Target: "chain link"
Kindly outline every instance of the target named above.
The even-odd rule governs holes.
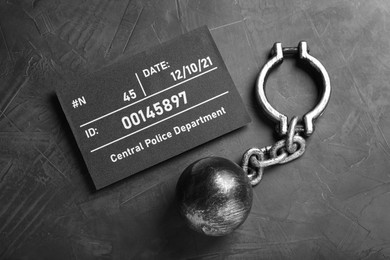
[[[252,186],[254,186],[258,184],[261,180],[263,175],[264,169],[265,168],[253,166],[252,163],[255,162],[261,161],[265,159],[264,152],[264,151],[258,148],[249,148],[244,154],[242,160],[242,167],[245,173],[247,173],[249,179]]]
[[[297,132],[301,132],[297,129],[297,117],[293,117],[289,125],[288,132],[286,138],[279,141],[274,144],[275,145],[265,147],[260,149],[258,148],[251,148],[246,151],[243,156],[242,161],[242,168],[247,174],[251,184],[253,186],[257,185],[261,180],[264,172],[264,168],[279,164],[284,164],[296,159],[303,155],[305,151],[306,145],[305,139],[297,134]]]
[[[296,159],[303,155],[305,151],[306,146],[306,142],[304,138],[298,135],[293,136],[293,141],[294,145],[298,145],[298,148],[294,153],[288,154],[289,155],[278,163],[280,164],[284,164]],[[283,139],[279,141],[271,148],[270,155],[272,157],[278,156],[279,153],[287,153],[286,150],[286,146],[287,140]]]
[[[297,115],[296,117],[295,115],[291,120],[289,125],[286,139],[286,148],[287,152],[291,154],[295,152],[297,149],[297,145],[293,143],[293,138],[296,132],[296,127],[298,119]]]

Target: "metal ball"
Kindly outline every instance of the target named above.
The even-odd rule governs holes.
[[[216,157],[209,157],[198,160],[187,167],[179,178],[176,189],[179,210],[181,214],[186,220],[187,224],[193,229],[201,233],[212,236],[222,236],[230,233],[243,223],[249,214],[252,204],[252,188],[248,178],[243,169],[233,162],[224,158]]]

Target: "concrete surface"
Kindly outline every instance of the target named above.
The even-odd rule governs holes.
[[[146,1],[119,0],[115,1],[95,0],[0,0],[0,259],[314,259],[390,259],[390,253],[390,104],[389,80],[390,68],[390,2],[386,0],[358,1],[287,0],[231,1],[150,0]],[[54,93],[54,88],[59,82],[84,75],[204,24],[208,25],[253,120],[248,126],[104,189],[96,193]],[[219,238],[204,237],[188,230],[178,215],[174,203],[174,189],[180,173],[188,164],[201,157],[215,155],[226,157],[238,162],[242,153],[251,146],[262,147],[274,143],[273,124],[266,119],[253,98],[255,78],[275,41],[280,41],[285,46],[296,46],[300,40],[307,40],[313,56],[319,59],[328,70],[333,88],[332,98],[326,111],[317,123],[314,135],[309,139],[307,151],[302,158],[289,164],[267,169],[263,181],[255,188],[253,209],[247,221],[233,234]],[[301,115],[315,104],[317,96],[315,80],[288,59],[268,78],[267,93],[276,108],[289,115]]]

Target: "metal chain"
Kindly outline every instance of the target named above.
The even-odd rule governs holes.
[[[246,151],[243,156],[242,161],[242,168],[247,174],[251,184],[253,186],[257,185],[261,180],[264,172],[264,168],[279,164],[284,164],[296,159],[303,155],[304,151],[305,153],[306,142],[304,138],[298,135],[300,131],[298,130],[297,123],[297,117],[293,117],[289,125],[287,134],[285,138],[275,143],[274,145],[265,147],[260,149],[258,148],[251,148]]]

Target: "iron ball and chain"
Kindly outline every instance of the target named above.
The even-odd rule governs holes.
[[[243,223],[247,217],[252,206],[253,193],[252,187],[258,184],[262,179],[264,168],[280,164],[285,164],[302,156],[306,148],[306,138],[313,134],[315,120],[322,115],[330,98],[331,89],[329,77],[324,67],[319,61],[309,54],[307,43],[302,41],[295,47],[282,47],[281,43],[275,43],[272,49],[272,57],[263,67],[258,76],[256,87],[257,98],[261,107],[269,117],[277,123],[277,131],[282,138],[273,145],[261,148],[250,148],[243,155],[241,167],[230,160],[218,157],[208,157],[198,160],[187,167],[180,177],[176,187],[176,192],[179,211],[186,221],[189,227],[203,234],[213,236],[221,236],[231,233]],[[309,112],[303,116],[300,125],[296,116],[291,119],[289,123],[287,117],[275,109],[268,101],[265,91],[265,84],[267,77],[271,70],[283,61],[283,55],[297,57],[307,62],[318,71],[321,76],[324,90],[318,104]]]

